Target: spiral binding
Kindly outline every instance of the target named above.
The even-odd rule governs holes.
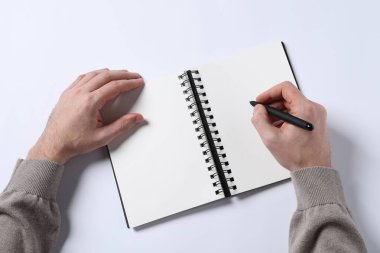
[[[236,190],[237,188],[234,183],[234,179],[231,174],[233,172],[228,168],[229,163],[224,152],[224,148],[221,143],[221,139],[214,120],[206,93],[198,70],[187,70],[177,78],[182,79],[181,85],[183,88],[183,92],[186,96],[185,99],[187,103],[187,107],[191,111],[189,116],[193,117],[192,123],[196,125],[195,130],[198,133],[197,138],[199,139],[202,152],[205,157],[205,161],[208,165],[207,169],[211,173],[209,177],[213,180],[212,185],[216,188],[215,193],[216,195],[223,194],[227,197],[231,196],[230,190]]]

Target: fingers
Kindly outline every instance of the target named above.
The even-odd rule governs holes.
[[[137,79],[142,77],[137,73],[129,72],[125,70],[107,70],[109,71],[104,71],[96,74],[93,78],[86,83],[83,87],[85,90],[90,92],[94,91],[110,82],[118,80],[124,80]]]
[[[143,86],[145,81],[141,78],[137,78],[139,79],[122,80],[118,80],[112,81],[103,86],[95,91],[95,101],[98,105],[98,109],[99,108],[103,107],[106,102],[111,100],[115,98],[122,93],[127,92],[132,90]]]
[[[288,81],[285,81],[275,86],[270,89],[259,95],[256,99],[259,102],[266,103],[270,103],[274,101],[279,101],[284,100],[288,103],[291,104],[302,99],[304,99],[304,97],[300,92],[293,84]]]
[[[286,111],[287,108],[284,102],[285,101],[276,101],[274,102],[269,103],[266,105],[270,105],[269,106],[277,109],[282,111]]]
[[[273,123],[273,127],[274,126],[278,128],[282,126],[285,122],[282,120],[277,120],[273,121],[272,125]]]
[[[131,113],[123,116],[118,119],[110,124],[101,128],[99,132],[97,137],[99,141],[103,145],[105,145],[112,141],[114,138],[122,134],[127,132],[131,129],[139,124],[144,120],[142,115],[140,114],[135,113]]]
[[[266,104],[273,108],[286,112],[288,112],[288,109],[286,103],[283,101],[276,101],[274,102]],[[276,117],[269,115],[269,120],[272,124],[273,125],[277,127],[281,126],[283,122],[280,123],[276,121],[280,120]]]
[[[111,71],[107,68],[102,68],[104,69],[100,69],[88,72],[89,73],[79,75],[77,79],[66,89],[69,89],[75,87],[80,87],[84,86],[85,87],[87,91],[92,91],[109,82],[110,81],[120,79],[129,79],[136,78],[140,77],[140,75],[136,73],[129,72],[126,70],[121,70]],[[93,81],[91,80],[96,77],[98,78]],[[99,85],[99,79],[101,83],[103,80],[103,83]],[[122,75],[117,75],[118,73],[122,73]],[[100,78],[97,76],[101,74]],[[109,81],[106,80],[109,79]]]
[[[109,71],[109,69],[107,68],[102,68],[104,69],[100,69],[89,72],[78,77],[81,77],[78,81],[74,86],[76,87],[80,87],[84,85],[97,75],[103,72]]]
[[[86,75],[82,74],[80,75],[79,75],[75,81],[68,87],[67,88],[66,90],[68,90],[75,86],[76,84],[77,86],[77,83]]]
[[[275,126],[273,125],[267,112],[264,106],[260,105],[256,105],[254,109],[254,113],[252,118],[251,120],[253,124],[258,132],[262,140],[267,147],[271,145],[272,141],[276,139],[278,135],[280,130]]]

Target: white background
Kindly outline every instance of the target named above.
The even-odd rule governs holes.
[[[379,187],[380,178],[379,133],[378,99],[380,94],[379,61],[380,57],[379,6],[375,1],[320,1],[313,3],[309,1],[151,1],[94,0],[80,1],[69,0],[61,1],[2,1],[0,5],[0,176],[0,187],[4,188],[9,179],[17,158],[24,157],[43,129],[48,116],[63,89],[80,74],[90,70],[105,67],[138,71],[150,79],[180,72],[189,67],[209,62],[272,41],[281,40],[285,41],[301,90],[310,98],[326,106],[329,113],[329,125],[334,166],[341,172],[348,204],[371,252],[380,252]],[[62,216],[62,229],[56,252],[286,252],[289,222],[296,205],[294,193],[290,181],[267,189],[246,193],[239,197],[206,205],[135,230],[127,229],[108,157],[104,148],[73,160],[67,165],[58,198]]]

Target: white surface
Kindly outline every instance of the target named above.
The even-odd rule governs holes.
[[[375,1],[320,1],[311,3],[295,1],[140,1],[28,1],[1,1],[0,8],[0,70],[1,74],[0,125],[1,154],[0,165],[0,186],[5,187],[17,158],[23,157],[41,132],[48,116],[62,90],[79,74],[95,68],[125,68],[138,71],[148,78],[154,79],[271,41],[284,40],[300,86],[308,97],[325,105],[329,113],[329,124],[334,164],[341,172],[348,204],[371,252],[379,252],[380,219],[378,212],[380,205],[378,194],[380,156],[378,152],[380,119],[371,110],[377,110],[380,91],[378,72],[380,56],[378,26],[380,19],[378,15],[379,4]],[[62,217],[62,229],[57,251],[66,252],[286,252],[289,220],[295,207],[295,198],[290,182],[262,191],[245,194],[241,197],[204,206],[136,231],[127,229],[125,223],[111,169],[105,150],[101,150],[79,157],[68,164],[59,194]]]

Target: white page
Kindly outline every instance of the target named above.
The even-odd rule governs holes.
[[[252,116],[252,107],[249,103],[250,100],[255,100],[256,96],[274,85],[286,80],[290,81],[295,84],[293,75],[281,42],[280,42],[261,47],[221,61],[199,67],[200,75],[204,84],[210,104],[225,151],[229,165],[238,190],[232,192],[232,194],[239,193],[259,187],[285,179],[289,177],[289,173],[279,165],[264,145],[252,124],[250,120]]]
[[[188,108],[177,76],[173,74],[173,77],[153,82],[146,80],[146,84],[136,102],[132,107],[130,111],[141,113],[147,121],[147,125],[142,126],[125,140],[120,138],[109,145],[111,157],[119,188],[129,225],[135,227],[154,220],[188,209],[222,198],[223,196],[215,194],[215,190],[200,147]]]

